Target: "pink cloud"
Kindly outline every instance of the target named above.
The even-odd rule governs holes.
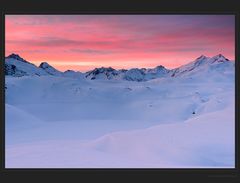
[[[171,68],[176,67],[194,59],[202,54],[212,56],[221,53],[230,59],[234,59],[234,43],[235,39],[234,16],[228,15],[193,15],[189,16],[185,15],[127,15],[123,16],[117,15],[103,16],[97,15],[93,16],[83,15],[74,16],[30,15],[6,15],[6,55],[15,52],[30,61],[35,62],[45,61],[55,63],[57,68],[64,70],[68,69],[83,70],[101,65],[107,65],[118,68],[141,67],[154,67],[157,65],[163,65]],[[67,64],[67,62],[89,62],[89,66],[82,66]]]

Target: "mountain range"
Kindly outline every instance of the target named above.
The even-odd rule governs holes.
[[[51,75],[60,77],[64,77],[85,78],[91,80],[119,80],[119,79],[131,81],[147,81],[152,79],[170,77],[177,77],[192,76],[204,73],[214,72],[218,72],[222,73],[227,72],[231,69],[234,69],[234,62],[229,60],[221,54],[211,57],[207,57],[202,55],[195,60],[189,63],[174,69],[168,69],[161,65],[154,68],[133,68],[128,70],[124,69],[117,70],[111,67],[106,67],[96,68],[90,71],[84,73],[77,71],[69,70],[62,72],[56,69],[52,66],[47,63],[48,62],[43,62],[38,66],[35,65],[19,56],[19,55],[13,53],[5,58],[5,75],[9,75],[14,77],[31,76],[38,76]]]

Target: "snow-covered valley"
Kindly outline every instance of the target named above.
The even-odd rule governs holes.
[[[175,69],[167,69],[161,66],[151,69],[116,70],[111,68],[101,68],[85,73],[70,71],[62,72],[58,71],[46,63],[42,64],[38,67],[30,64],[16,55],[11,56],[5,59],[5,70],[6,80],[5,90],[6,100],[5,104],[6,118],[6,168],[210,168],[234,167],[235,123],[234,115],[235,85],[234,62],[227,59],[221,54],[211,58],[202,56],[190,63]]]

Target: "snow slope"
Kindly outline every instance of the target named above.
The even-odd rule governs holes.
[[[141,167],[150,168],[234,168],[234,115],[233,108],[229,107],[219,112],[214,112],[190,119],[178,124],[170,124],[160,125],[145,129],[112,133],[103,136],[94,140],[83,141],[79,140],[57,140],[49,141],[49,140],[31,143],[14,145],[8,145],[6,152],[6,167],[11,168],[52,168],[56,167],[67,168],[121,168],[137,168]]]

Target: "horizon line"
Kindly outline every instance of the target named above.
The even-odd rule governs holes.
[[[13,55],[17,56],[26,61],[30,63],[36,65],[34,66],[39,67],[42,63],[46,63],[51,66],[55,69],[61,72],[64,72],[71,71],[85,73],[91,71],[95,69],[106,68],[110,68],[116,70],[123,70],[140,69],[154,69],[160,66],[164,67],[165,69],[170,70],[176,69],[180,67],[195,61],[200,58],[202,57],[211,58],[218,56],[222,56],[228,60],[233,62],[236,60],[231,60],[227,58],[222,54],[221,53],[217,54],[213,55],[215,56],[210,57],[203,54],[202,54],[198,57],[194,59],[196,60],[191,60],[177,67],[171,68],[166,67],[163,65],[162,64],[156,65],[153,67],[135,67],[121,68],[117,68],[113,66],[110,65],[108,66],[99,65],[98,67],[92,67],[92,69],[83,71],[77,70],[68,69],[64,70],[56,69],[56,65],[60,65],[77,66],[83,66],[88,65],[85,63],[95,63],[96,65],[96,62],[79,62],[81,63],[74,62],[70,62],[71,64],[64,64],[60,62],[55,62],[55,64],[50,64],[48,63],[51,63],[48,61],[31,61],[27,60],[19,55],[20,54],[14,53],[12,53],[7,56],[5,56],[5,59]],[[62,64],[57,64],[57,63],[61,63]],[[67,61],[68,63],[69,63],[69,61]],[[39,64],[36,64],[37,63]]]

